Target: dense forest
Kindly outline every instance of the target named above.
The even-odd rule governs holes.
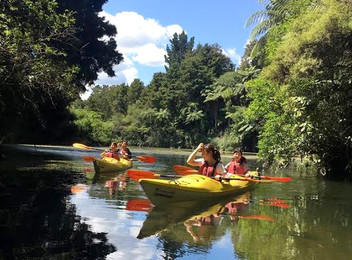
[[[92,95],[86,100],[81,100],[78,95],[84,91],[86,85],[94,83],[98,72],[104,71],[111,76],[115,75],[112,66],[120,63],[123,58],[116,48],[117,44],[113,38],[117,29],[98,16],[106,0],[77,1],[59,0],[5,0],[0,9],[0,112],[0,142],[54,143],[68,144],[74,140],[98,145],[106,145],[112,140],[126,139],[131,145],[192,148],[200,142],[211,142],[223,150],[229,150],[241,145],[245,151],[253,151],[270,164],[276,162],[285,167],[294,158],[303,158],[316,164],[325,177],[351,177],[352,168],[352,1],[345,0],[260,0],[264,8],[247,19],[247,26],[253,26],[251,41],[247,45],[240,64],[236,67],[216,43],[194,45],[195,39],[184,32],[174,35],[167,46],[165,58],[165,72],[156,73],[147,87],[137,78],[130,85],[94,86]]]

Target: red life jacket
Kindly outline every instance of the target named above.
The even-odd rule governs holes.
[[[218,161],[212,166],[208,165],[207,161],[206,163],[205,161],[200,167],[198,171],[199,174],[209,177],[213,177],[217,175],[218,174],[216,170],[216,167],[219,162]]]
[[[113,158],[119,160],[120,159],[119,156],[118,151],[114,152],[113,153],[110,149],[106,155],[106,157]]]
[[[245,175],[247,171],[246,170],[244,166],[246,162],[246,158],[245,160],[244,158],[243,163],[232,161],[231,161],[226,170],[227,170],[228,173],[241,175]]]

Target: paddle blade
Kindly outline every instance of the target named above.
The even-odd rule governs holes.
[[[128,171],[127,169],[127,174],[130,178],[134,180],[138,180],[143,178],[147,178],[151,179],[159,177],[160,175],[150,171],[146,171],[140,170],[129,169]]]
[[[143,162],[148,163],[153,163],[157,160],[156,159],[154,156],[144,155],[142,156],[136,156],[137,159]]]
[[[82,156],[82,159],[87,162],[91,162],[94,161],[95,157],[93,156]]]
[[[289,177],[280,177],[264,176],[259,176],[260,179],[275,180],[273,181],[286,182],[291,181],[291,178]]]
[[[153,206],[149,200],[141,199],[138,199],[134,200],[129,200],[126,205],[126,210],[135,211],[144,211],[148,212],[149,210],[153,208]]]
[[[186,175],[198,173],[198,170],[192,168],[187,166],[179,165],[174,165],[173,168],[174,172],[180,175]]]
[[[92,149],[92,148],[86,145],[79,143],[73,143],[73,145],[72,146],[76,148],[85,149],[89,149],[87,150],[91,149]]]

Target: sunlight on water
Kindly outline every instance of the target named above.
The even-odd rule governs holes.
[[[45,227],[49,226],[52,233],[50,237],[58,236],[55,226],[63,226],[66,234],[75,234],[62,238],[61,243],[71,243],[71,238],[80,239],[80,244],[74,245],[69,255],[80,258],[77,254],[85,244],[88,257],[93,258],[103,256],[107,259],[279,259],[347,259],[352,252],[352,203],[351,184],[325,181],[317,178],[312,174],[300,175],[293,167],[276,172],[275,176],[291,176],[293,180],[286,182],[258,183],[253,189],[238,195],[213,200],[205,199],[196,202],[170,203],[165,206],[154,207],[148,199],[138,182],[127,178],[124,171],[95,175],[91,164],[82,160],[82,155],[99,156],[99,151],[74,150],[69,147],[57,148],[45,147],[41,149],[46,153],[42,167],[46,176],[54,169],[64,169],[66,175],[50,173],[61,178],[79,173],[80,178],[68,188],[69,195],[56,195],[61,186],[57,186],[60,180],[47,180],[53,184],[53,190],[49,189],[47,184],[41,184],[46,193],[34,196],[28,193],[40,189],[21,189],[22,197],[17,190],[16,197],[10,193],[14,189],[9,182],[9,189],[3,192],[14,199],[18,197],[18,205],[24,203],[28,206],[27,198],[39,200],[33,204],[39,205],[27,213],[27,230],[22,234],[41,232],[46,234]],[[135,160],[132,168],[168,175],[174,174],[173,165],[185,165],[190,151],[174,149],[150,149],[132,147],[132,152],[136,155],[143,154],[156,156],[157,160],[152,165]],[[8,227],[12,225],[8,214],[20,215],[24,208],[19,208],[17,213],[9,213],[4,203],[4,209],[0,211],[3,234],[9,234],[17,245],[20,239],[13,235]],[[33,247],[32,251],[20,251],[26,256],[32,255],[36,247],[28,236],[27,248]],[[44,246],[47,255],[53,255],[51,248],[58,245],[58,240]],[[257,167],[256,159],[251,156],[247,159],[252,169]],[[223,155],[223,162],[227,163],[231,157]],[[0,252],[5,255],[6,250],[3,246]],[[44,248],[39,240],[37,248]],[[33,169],[24,163],[23,168]],[[37,146],[36,153],[42,152]],[[34,169],[41,169],[37,164]],[[14,208],[11,203],[8,208]]]

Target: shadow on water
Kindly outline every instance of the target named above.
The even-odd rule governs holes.
[[[0,162],[0,241],[0,259],[50,259],[54,258],[77,259],[104,259],[106,255],[116,250],[116,247],[107,242],[106,234],[90,232],[88,225],[82,222],[80,217],[76,215],[76,207],[66,198],[70,193],[70,186],[82,179],[82,175],[66,168],[57,167],[57,161],[67,160],[67,157],[57,155],[55,161],[52,160],[53,156],[48,152],[29,151],[28,149],[20,149],[13,147],[4,149],[3,146],[0,151],[5,156]]]

